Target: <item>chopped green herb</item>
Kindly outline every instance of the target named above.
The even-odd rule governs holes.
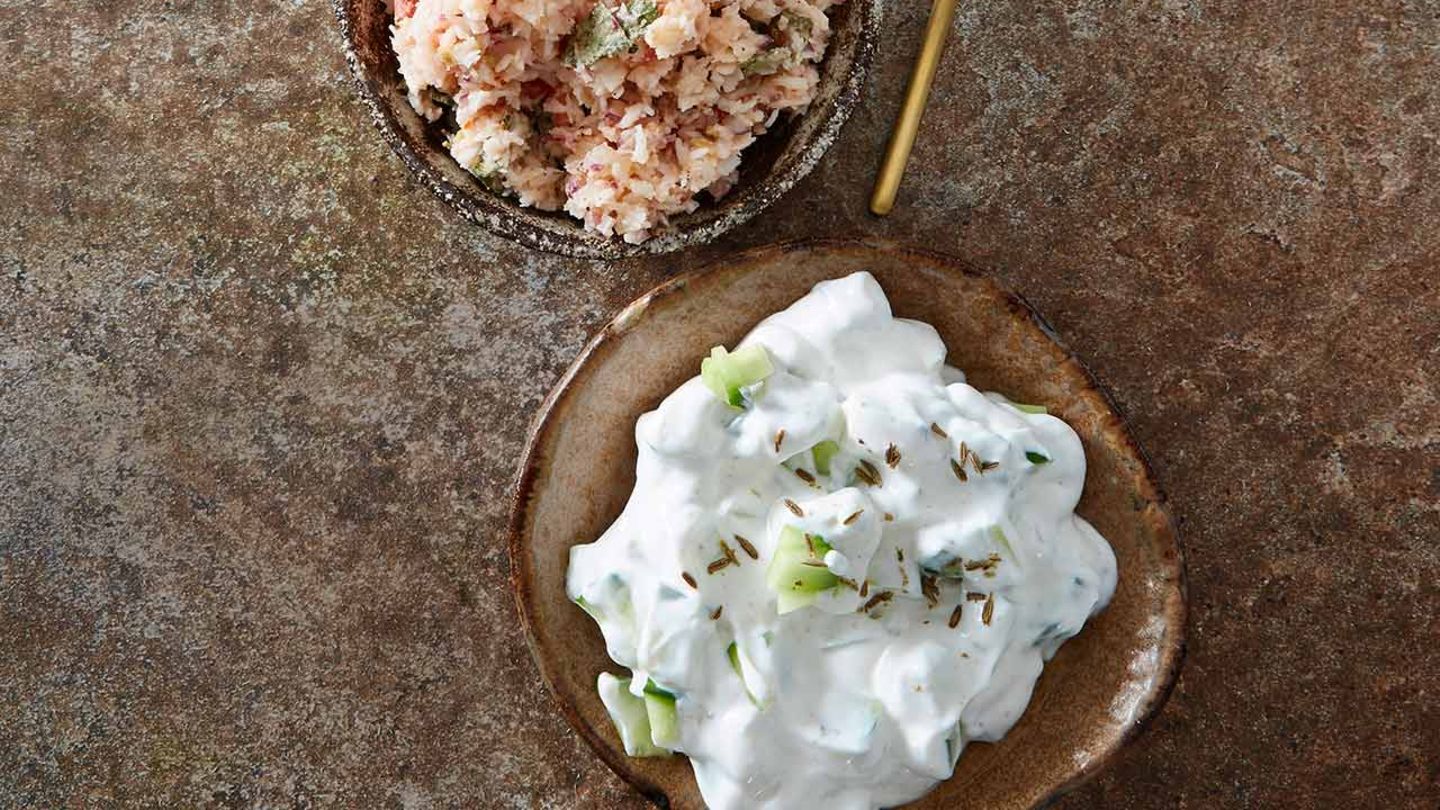
[[[788,29],[801,39],[808,40],[813,32],[813,22],[810,18],[791,10],[782,11],[781,17],[786,21]]]
[[[624,26],[633,39],[638,39],[649,26],[659,17],[660,13],[654,0],[630,0],[619,11]]]
[[[660,15],[654,0],[629,0],[618,7],[612,7],[602,2],[597,4],[588,15],[577,24],[567,48],[566,62],[573,66],[587,66],[601,59],[623,53],[632,49],[647,27]]]
[[[742,74],[747,77],[754,76],[766,76],[779,72],[791,59],[793,55],[789,48],[777,47],[765,51],[747,60],[741,64]]]
[[[1048,414],[1047,406],[1039,405],[1033,405],[1018,403],[1011,403],[1015,408],[1023,412],[1030,414]]]
[[[1032,451],[1027,451],[1025,454],[1027,460],[1033,464],[1038,465],[1049,463],[1052,459],[1040,453]]]

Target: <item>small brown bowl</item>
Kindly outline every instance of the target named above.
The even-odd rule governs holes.
[[[884,0],[848,0],[831,10],[833,33],[821,71],[816,97],[804,115],[780,123],[745,151],[737,186],[719,202],[704,202],[695,212],[672,217],[668,228],[639,245],[585,231],[579,221],[562,212],[543,212],[487,191],[473,176],[454,161],[443,146],[444,133],[418,115],[409,104],[389,35],[390,15],[383,0],[332,0],[349,64],[359,93],[383,138],[421,182],[470,221],[533,248],[579,258],[616,259],[637,255],[666,253],[705,243],[757,215],[807,175],[829,148],[858,101],[875,50]]]
[[[510,529],[512,576],[520,615],[540,671],[568,721],[616,773],[660,806],[701,809],[703,804],[685,759],[627,759],[594,688],[599,671],[615,671],[594,621],[567,600],[564,585],[569,548],[597,538],[621,510],[634,484],[634,421],[698,370],[699,359],[715,344],[733,345],[763,317],[792,303],[817,282],[863,269],[871,271],[889,296],[896,315],[924,320],[938,329],[950,351],[948,361],[964,370],[971,384],[1023,401],[1045,404],[1079,433],[1090,465],[1079,510],[1110,541],[1118,560],[1119,583],[1111,604],[1049,662],[1020,723],[1000,742],[968,746],[953,777],[910,807],[1032,808],[1074,788],[1114,758],[1164,703],[1183,660],[1186,603],[1182,555],[1177,535],[1146,460],[1094,378],[1025,302],[949,258],[887,246],[826,242],[777,245],[734,256],[712,269],[676,278],[629,305],[592,341],[546,400],[533,426],[519,476]]]

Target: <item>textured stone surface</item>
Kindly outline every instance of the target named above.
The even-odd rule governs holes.
[[[527,253],[464,224],[403,174],[353,100],[327,7],[319,2],[0,2],[7,81],[0,102],[0,805],[637,807],[638,803],[569,733],[548,702],[513,619],[502,533],[509,479],[530,413],[590,332],[620,305],[679,267],[773,238],[862,232],[944,249],[985,266],[1032,301],[1111,387],[1169,490],[1188,550],[1193,608],[1189,661],[1173,700],[1127,759],[1062,803],[1068,807],[1429,806],[1440,792],[1440,438],[1435,387],[1440,376],[1440,6],[1433,2],[964,2],[897,214],[881,222],[864,213],[867,191],[927,5],[895,2],[868,99],[825,164],[767,215],[700,254],[603,266]]]

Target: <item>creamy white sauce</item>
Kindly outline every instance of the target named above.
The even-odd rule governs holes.
[[[997,740],[1018,722],[1045,661],[1109,601],[1116,583],[1115,557],[1105,540],[1075,512],[1086,466],[1079,438],[1061,419],[1019,410],[1002,397],[966,386],[962,372],[944,365],[946,349],[932,326],[894,317],[875,278],[859,273],[819,285],[792,306],[762,322],[740,345],[764,345],[776,371],[749,391],[743,410],[723,404],[697,376],[637,421],[637,483],[624,512],[598,541],[572,549],[567,589],[597,617],[613,661],[634,671],[630,691],[638,696],[647,679],[676,695],[679,736],[669,747],[688,756],[710,808],[878,808],[914,800],[951,774],[964,743]],[[780,616],[765,575],[781,529],[790,524],[833,545],[823,562],[852,583],[822,594],[814,604]],[[818,472],[810,449],[826,439],[840,445],[827,476]],[[708,573],[708,566],[725,557],[722,539],[739,562]],[[878,487],[854,471],[863,459],[879,474]],[[743,678],[732,669],[727,650],[736,643]],[[932,605],[921,582],[934,580],[938,603]],[[753,560],[736,535],[759,554]]]

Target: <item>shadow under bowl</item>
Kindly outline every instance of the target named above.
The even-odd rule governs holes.
[[[532,248],[578,258],[617,259],[639,255],[668,253],[709,242],[764,210],[807,175],[835,141],[846,119],[857,105],[877,42],[884,0],[847,0],[830,11],[833,34],[820,73],[817,95],[804,115],[782,120],[744,151],[738,184],[717,203],[704,194],[697,211],[671,217],[668,227],[638,246],[585,230],[580,222],[564,212],[542,212],[491,192],[451,158],[443,144],[445,135],[438,123],[427,123],[409,104],[390,39],[390,14],[381,0],[332,0],[344,43],[345,53],[359,93],[381,135],[419,181],[471,222]]]
[[[626,308],[591,342],[544,403],[532,428],[517,484],[510,528],[512,576],[520,615],[538,666],[566,719],[615,772],[659,805],[680,808],[704,807],[685,759],[628,759],[595,691],[598,673],[615,670],[595,622],[565,597],[565,577],[570,546],[595,540],[620,513],[634,485],[635,420],[698,371],[699,360],[716,344],[732,346],[762,318],[789,305],[819,281],[869,269],[886,291],[896,315],[930,323],[949,347],[948,362],[964,371],[970,384],[1025,402],[1044,404],[1080,434],[1089,467],[1078,511],[1108,539],[1118,560],[1119,584],[1110,605],[1048,663],[1023,718],[1001,742],[968,745],[953,776],[910,808],[1030,808],[1047,802],[1092,776],[1136,736],[1167,698],[1183,660],[1186,604],[1182,551],[1161,492],[1140,449],[1098,383],[1025,302],[949,258],[891,246],[843,242],[788,243],[751,251],[661,285]]]

